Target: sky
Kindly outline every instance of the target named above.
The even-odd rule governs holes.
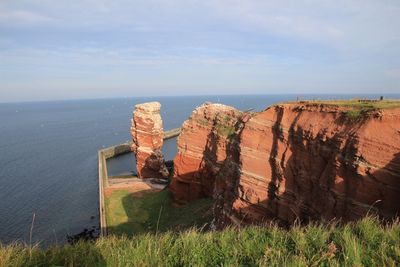
[[[0,0],[0,102],[90,98],[173,95],[280,94],[311,94],[400,93],[400,0],[282,0],[278,1],[256,0],[166,0],[160,1],[110,0]]]

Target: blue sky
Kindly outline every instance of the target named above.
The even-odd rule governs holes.
[[[273,1],[259,0],[204,0],[200,1],[184,0],[145,1],[127,0],[17,0],[0,0],[0,102],[14,101],[161,95],[249,94],[314,93],[399,93],[400,80],[400,0],[340,0],[336,1],[314,0]]]

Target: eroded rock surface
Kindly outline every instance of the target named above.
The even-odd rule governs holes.
[[[214,104],[206,103],[195,109],[188,120],[183,123],[182,131],[177,140],[178,151],[174,161],[174,173],[170,188],[176,202],[181,203],[208,196],[212,196],[216,177],[225,161],[227,154],[227,145],[230,139],[234,138],[236,124],[241,112],[232,107],[220,104]]]
[[[343,110],[337,107],[315,104],[285,104],[272,107],[252,117],[245,125],[239,139],[240,161],[240,175],[237,181],[237,195],[232,199],[226,199],[224,213],[235,221],[247,221],[251,222],[277,218],[285,222],[292,223],[297,217],[303,221],[316,220],[329,220],[335,218],[342,218],[346,220],[353,220],[374,211],[383,217],[390,218],[400,211],[400,109],[387,109],[373,112],[356,120],[352,120],[346,117]]]
[[[131,148],[135,155],[137,172],[139,178],[155,178],[164,179],[168,177],[168,172],[161,149],[163,144],[163,128],[160,113],[160,103],[156,102],[145,103],[136,105],[131,122],[131,134],[133,142],[132,148]]]
[[[176,201],[181,203],[205,196],[213,196],[214,202],[215,225],[222,226],[228,223],[250,223],[273,219],[278,219],[282,222],[291,223],[297,219],[306,222],[312,220],[329,220],[335,218],[353,220],[363,216],[370,212],[375,212],[384,218],[391,218],[400,212],[400,109],[386,109],[372,112],[355,120],[345,116],[345,110],[337,106],[307,103],[277,105],[258,113],[242,113],[230,107],[221,105],[209,104],[197,108],[183,125],[183,129],[178,141],[178,154],[174,161],[175,167],[171,190]],[[226,133],[220,134],[217,127],[228,118],[222,129],[229,129]]]

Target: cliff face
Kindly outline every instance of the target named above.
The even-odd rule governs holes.
[[[168,178],[168,171],[165,165],[164,158],[161,150],[163,143],[163,128],[160,113],[160,103],[156,102],[150,102],[148,103],[140,104],[136,105],[131,122],[131,134],[133,143],[131,148],[135,155],[136,159],[137,174],[139,178]]]
[[[221,226],[228,222],[238,223],[255,222],[267,219],[279,219],[283,222],[292,223],[297,217],[305,222],[312,220],[328,220],[334,218],[341,218],[351,220],[361,217],[370,211],[377,211],[382,217],[390,218],[400,211],[400,109],[386,109],[352,120],[345,115],[343,108],[318,104],[296,104],[277,105],[257,114],[244,114],[236,113],[233,132],[229,138],[218,138],[216,143],[210,136],[212,125],[202,129],[192,118],[184,124],[184,129],[179,140],[179,152],[175,160],[176,171],[174,175],[175,187],[171,190],[178,200],[182,195],[188,200],[205,195],[215,198],[214,212],[216,224]],[[203,172],[201,155],[209,155],[210,151],[216,155],[220,154],[219,161],[208,160],[207,170],[217,170]],[[206,188],[205,194],[197,194],[199,188]],[[207,107],[203,107],[200,114],[207,114]],[[178,191],[176,184],[180,181],[184,182]],[[216,150],[208,149],[216,146]]]
[[[183,123],[182,131],[177,140],[178,151],[174,161],[174,173],[170,188],[173,194],[175,201],[179,203],[184,203],[201,197],[212,196],[214,188],[215,179],[225,161],[227,154],[227,142],[234,132],[234,128],[240,114],[239,111],[231,107],[220,104],[211,104],[207,103],[194,110],[190,118]]]
[[[340,218],[351,220],[361,217],[370,211],[377,211],[382,217],[389,217],[400,211],[400,119],[400,109],[392,109],[377,111],[356,121],[348,119],[340,108],[313,104],[307,105],[287,104],[270,108],[256,115],[246,123],[239,138],[240,157],[239,162],[240,175],[237,182],[237,195],[232,199],[226,199],[224,213],[236,220],[258,221],[268,218],[277,218],[290,223],[299,217],[302,221]]]

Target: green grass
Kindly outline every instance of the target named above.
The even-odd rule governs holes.
[[[204,232],[194,229],[190,229],[180,233],[168,232],[153,234],[148,233],[129,238],[125,236],[111,236],[99,239],[93,243],[87,242],[80,242],[74,245],[55,246],[45,250],[35,247],[31,250],[28,246],[20,245],[0,245],[0,266],[154,266],[398,266],[400,262],[400,225],[399,221],[385,225],[380,223],[377,219],[369,217],[358,222],[339,226],[335,224],[323,225],[294,226],[289,230],[284,230],[274,225],[264,226],[253,226],[240,229],[228,228],[219,232]]]
[[[218,124],[217,126],[216,124],[216,129],[219,135],[224,137],[228,137],[234,134],[235,133],[235,129],[234,126],[226,125],[222,124]]]
[[[197,122],[202,125],[204,126],[208,126],[209,122],[207,119],[201,118],[202,119],[198,119]]]
[[[349,110],[344,112],[345,117],[352,121],[355,121],[359,119],[368,114],[368,112],[372,111],[374,109],[355,109],[353,110]]]
[[[348,100],[346,101],[325,101],[327,102],[322,101],[320,102],[330,105],[334,105],[347,108],[349,110],[344,111],[344,115],[349,119],[353,121],[357,120],[363,117],[376,110],[395,108],[400,108],[400,100],[385,100],[373,102],[361,102],[354,100]]]
[[[200,227],[210,220],[212,215],[211,211],[212,199],[201,199],[188,204],[182,207],[177,207],[173,205],[169,190],[165,190],[157,192],[142,192],[140,196],[134,197],[134,193],[124,190],[113,191],[113,193],[105,199],[106,211],[106,219],[109,232],[115,234],[126,234],[130,236],[148,232],[162,232],[170,230],[175,231],[179,231],[194,226]]]
[[[400,108],[400,100],[396,99],[390,99],[372,102],[368,101],[359,101],[355,99],[349,100],[306,100],[299,102],[301,103],[318,104],[322,104],[326,105],[343,107],[345,109],[343,113],[349,120],[355,121],[366,116],[372,112],[378,110],[396,108]],[[287,102],[290,103],[300,103],[298,102]]]
[[[313,102],[334,105],[351,108],[364,109],[382,109],[399,108],[400,106],[400,100],[391,100],[387,99],[389,100],[385,100],[373,102],[362,102],[364,101],[359,102],[358,100],[340,100],[322,101],[324,100],[318,101],[311,101]]]
[[[349,108],[362,109],[364,108],[369,109],[381,109],[400,108],[400,99],[389,99],[374,101],[375,102],[370,101],[366,101],[355,99],[349,99],[347,100],[306,100],[296,101],[294,102],[292,101],[280,103],[280,104],[290,103],[293,104],[305,103],[314,104],[322,104]],[[279,103],[277,104],[274,105],[279,105]]]

